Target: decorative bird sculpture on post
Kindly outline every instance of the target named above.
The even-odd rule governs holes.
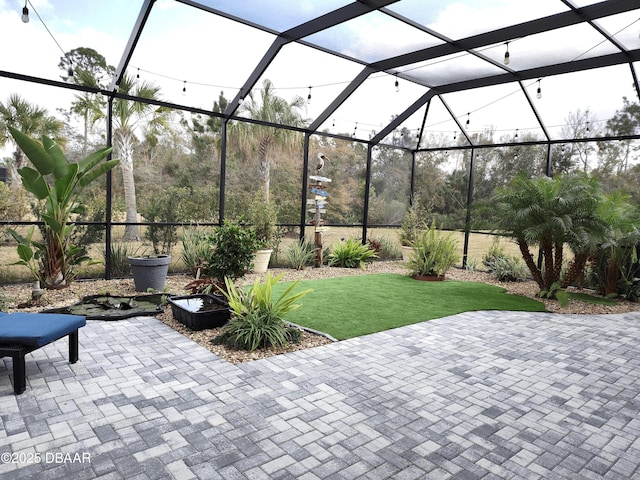
[[[319,175],[325,164],[325,161],[328,160],[326,156],[322,153],[318,153],[318,161],[316,167],[316,171],[318,175]]]

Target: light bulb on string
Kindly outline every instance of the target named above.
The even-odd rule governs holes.
[[[468,127],[470,124],[470,113],[468,113],[467,116],[468,117],[466,121],[466,126]]]
[[[29,23],[29,11],[27,5],[27,0],[25,2],[25,6],[23,7],[22,12],[21,19],[23,23]]]
[[[72,78],[74,74],[73,69],[73,62],[71,58],[70,59],[68,55],[65,55],[65,58],[68,60],[69,64],[67,71],[68,76],[70,79]]]
[[[395,91],[398,92],[399,92],[399,82],[397,77],[397,73],[394,75],[396,75],[395,82]]]
[[[509,43],[510,42],[505,42],[506,47],[506,51],[504,55],[504,59],[503,62],[506,66],[507,65],[510,63],[510,55],[508,47]]]
[[[309,86],[309,91],[307,99],[307,104],[310,104],[311,102],[311,98],[312,98],[311,94],[311,90],[312,88],[313,87]]]
[[[516,129],[514,139],[517,139],[518,137],[518,133],[519,129]]]
[[[187,84],[186,79],[183,84],[182,95],[185,96],[186,96],[186,82]]]
[[[541,99],[542,98],[541,87],[540,85],[541,79],[539,79],[537,80],[538,84],[536,95],[537,99]]]
[[[137,73],[136,78],[139,79],[140,77],[140,68],[137,68]]]

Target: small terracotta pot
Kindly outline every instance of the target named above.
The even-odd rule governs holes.
[[[445,276],[431,276],[413,275],[412,278],[422,281],[443,281],[445,280]]]

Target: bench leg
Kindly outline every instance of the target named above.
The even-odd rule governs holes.
[[[75,332],[70,333],[68,337],[69,345],[69,363],[77,363],[79,356],[78,330],[73,331]]]
[[[25,351],[19,351],[12,355],[13,368],[14,384],[14,393],[17,395],[21,394],[25,391],[26,387],[25,360]]]

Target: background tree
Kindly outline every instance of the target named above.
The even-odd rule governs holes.
[[[113,111],[114,131],[114,147],[120,158],[125,201],[125,222],[134,223],[138,222],[134,173],[134,148],[139,139],[137,135],[143,135],[145,127],[149,135],[154,136],[159,128],[167,128],[170,111],[163,107],[158,107],[150,104],[130,101],[119,98],[114,101]],[[129,75],[124,75],[119,86],[119,92],[125,94],[158,101],[161,89],[149,82],[139,80]],[[124,239],[129,240],[140,239],[138,225],[127,225],[125,230]]]
[[[561,130],[561,137],[571,139],[577,139],[597,136],[601,133],[593,115],[588,109],[584,111],[579,109],[569,114],[565,121],[565,125]],[[595,145],[590,142],[573,142],[565,145],[565,154],[569,156],[571,167],[566,171],[572,171],[579,170],[585,173],[589,172],[596,159],[596,154]],[[558,171],[554,167],[554,172]]]
[[[637,184],[633,185],[628,184],[628,173],[632,166],[638,164],[640,146],[637,140],[622,139],[614,141],[606,141],[598,142],[598,166],[594,172],[607,187],[608,190],[622,188],[630,192],[637,189]],[[623,108],[616,111],[615,115],[607,121],[605,135],[610,136],[621,136],[637,134],[640,130],[640,104],[629,102],[628,98],[623,98]]]
[[[256,155],[258,163],[258,177],[262,188],[265,201],[269,201],[270,187],[270,172],[273,160],[271,156],[274,146],[291,147],[301,142],[301,134],[291,130],[243,122],[237,122],[233,124],[231,139],[237,141],[241,149]],[[270,80],[264,79],[258,99],[252,90],[241,106],[239,113],[255,120],[300,127],[306,125],[306,120],[303,119],[301,111],[305,103],[303,97],[297,96],[288,101],[276,95],[274,84]]]
[[[9,133],[9,127],[14,127],[30,137],[39,137],[43,135],[50,137],[63,147],[67,143],[63,135],[64,125],[62,121],[53,116],[49,115],[46,109],[31,103],[14,93],[10,95],[4,103],[0,101],[0,148],[8,143],[15,145],[15,149],[12,160],[8,166],[9,182],[14,188],[21,184],[18,175],[18,170],[25,166],[25,156]]]
[[[106,89],[114,74],[116,69],[107,63],[106,59],[94,49],[84,47],[80,47],[66,53],[60,60],[58,67],[66,73],[60,77],[65,81],[83,86]],[[105,118],[106,101],[100,96],[86,92],[74,95],[74,100],[71,104],[70,112],[82,119],[83,130],[82,139],[82,156],[86,155],[88,148],[90,130],[98,120]]]
[[[105,88],[109,84],[115,73],[115,68],[107,63],[106,58],[93,49],[86,47],[79,47],[66,53],[60,59],[58,67],[66,73],[60,76],[64,81],[82,85],[82,75],[88,75],[93,78],[100,87]]]

